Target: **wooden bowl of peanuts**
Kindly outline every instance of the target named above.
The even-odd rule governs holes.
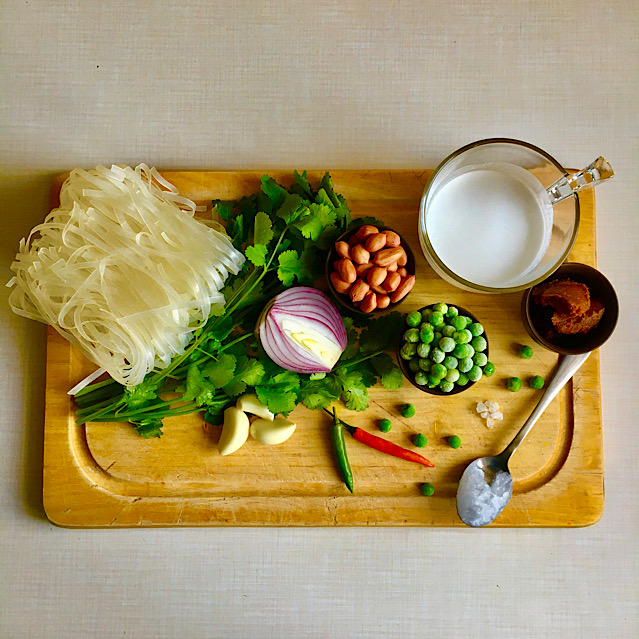
[[[406,299],[415,282],[415,258],[408,244],[394,229],[365,224],[351,229],[340,236],[330,251],[327,259],[326,270],[330,290],[337,301],[350,311],[362,314],[373,313],[396,307]]]

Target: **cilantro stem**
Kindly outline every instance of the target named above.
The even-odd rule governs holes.
[[[339,368],[346,367],[357,364],[377,356],[385,352],[384,350],[380,350],[369,355],[359,358],[352,360],[347,361],[342,363],[337,366],[335,366],[333,370],[335,370]]]

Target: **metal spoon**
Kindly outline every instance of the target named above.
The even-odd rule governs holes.
[[[486,456],[473,461],[463,473],[457,493],[457,511],[462,521],[469,526],[477,527],[489,524],[504,510],[512,495],[512,479],[508,467],[509,460],[548,406],[558,393],[588,358],[590,352],[582,354],[563,356],[554,375],[537,405],[524,425],[504,451],[495,457]]]

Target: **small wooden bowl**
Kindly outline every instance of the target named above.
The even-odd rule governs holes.
[[[335,249],[335,243],[342,241],[347,241],[359,230],[359,226],[350,229],[337,238],[331,249],[328,253],[325,270],[329,289],[334,299],[345,308],[352,313],[363,315],[372,315],[395,309],[407,300],[410,296],[410,292],[402,299],[395,303],[390,303],[389,306],[383,309],[376,309],[369,313],[364,313],[353,303],[348,295],[338,293],[335,289],[330,278],[330,274],[334,271],[333,267],[333,263],[340,258]],[[414,254],[408,242],[394,228],[377,226],[379,232],[388,231],[392,231],[400,236],[401,246],[405,251],[407,256],[407,263],[405,267],[409,275],[415,275],[416,268]]]
[[[413,374],[408,365],[408,361],[402,358],[400,352],[404,342],[402,333],[397,348],[397,359],[401,370],[405,377],[418,389],[429,394],[444,397],[456,395],[469,389],[478,382],[470,382],[464,386],[459,386],[455,383],[452,391],[447,393],[438,388],[431,389],[426,386],[422,386],[415,383]],[[478,319],[466,309],[455,304],[451,304],[458,309],[460,315],[468,316],[472,319],[474,323],[479,323]],[[483,336],[486,340],[487,344],[484,354],[488,357],[489,353],[489,342],[487,334],[484,332]],[[421,312],[432,307],[434,305],[428,305],[417,310]]]
[[[603,274],[593,267],[578,263],[565,263],[541,284],[557,280],[568,279],[585,284],[590,292],[591,299],[599,299],[605,309],[604,313],[598,325],[586,334],[548,336],[552,326],[550,319],[554,309],[536,304],[532,295],[533,288],[526,290],[522,299],[522,316],[526,330],[535,342],[556,353],[567,355],[583,354],[599,348],[612,334],[617,323],[619,310],[617,295],[611,284]]]

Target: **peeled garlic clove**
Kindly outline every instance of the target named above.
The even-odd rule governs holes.
[[[236,405],[237,408],[243,412],[258,416],[264,419],[271,421],[274,419],[274,414],[263,404],[259,400],[255,394],[245,393],[238,398]]]
[[[257,419],[251,424],[250,429],[251,434],[258,442],[268,445],[276,445],[282,443],[291,437],[295,430],[296,424],[280,416],[279,416],[270,421],[263,419]]]
[[[220,455],[228,455],[238,450],[247,440],[249,433],[250,424],[247,415],[236,407],[229,407],[224,412],[224,420],[221,435],[218,444],[218,448]]]

